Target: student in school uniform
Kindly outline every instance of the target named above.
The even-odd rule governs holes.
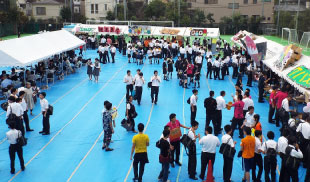
[[[134,82],[134,78],[132,77],[131,72],[130,70],[127,70],[127,74],[125,75],[123,80],[124,82],[125,84],[126,82],[126,97],[128,101],[129,96],[132,96],[133,86]]]
[[[199,73],[202,67],[202,57],[200,52],[198,52],[196,57],[195,58],[195,64],[199,66],[198,67]]]
[[[220,96],[216,97],[217,106],[214,119],[214,124],[217,124],[214,127],[214,135],[216,136],[221,133],[222,127],[221,129],[222,121],[222,110],[226,108],[226,103],[224,98],[226,94],[225,91],[221,91],[220,94]]]
[[[42,131],[39,132],[40,134],[45,135],[49,135],[50,133],[50,123],[49,118],[50,116],[48,112],[49,104],[46,98],[46,94],[45,92],[41,92],[39,96],[40,98],[40,102],[41,110],[43,117],[43,127]]]
[[[207,73],[206,78],[208,79],[209,74],[210,75],[209,79],[212,79],[212,72],[213,68],[212,55],[210,55],[207,60]]]
[[[279,182],[284,182],[287,178],[287,172],[285,166],[285,151],[288,145],[289,130],[286,128],[284,128],[281,133],[281,137],[279,137],[278,142],[278,151],[277,151],[281,159],[281,167],[280,171]]]
[[[265,155],[264,160],[265,181],[268,182],[275,182],[276,180],[276,176],[277,158],[277,143],[278,142],[274,141],[274,133],[271,131],[270,130],[267,134],[268,140],[262,144],[262,151]],[[270,178],[269,173],[270,175],[271,173],[271,181]]]
[[[194,180],[198,180],[199,179],[195,176],[196,174],[197,159],[196,148],[196,139],[200,140],[200,134],[198,134],[197,136],[196,131],[198,128],[199,124],[197,121],[193,121],[191,127],[188,132],[188,137],[193,141],[189,147],[189,151],[188,157],[189,155],[188,164],[188,170],[189,178]]]
[[[255,182],[261,182],[261,178],[263,170],[263,161],[261,153],[262,151],[262,146],[260,138],[262,137],[262,131],[260,130],[255,130],[255,149],[253,165],[252,174],[252,180]],[[259,169],[257,175],[256,174],[256,167],[257,165]]]
[[[131,60],[130,62],[132,55],[131,57],[131,53],[132,49],[130,45],[129,47],[128,45],[127,50],[128,63],[131,63]]]
[[[310,146],[310,118],[309,113],[308,115],[305,122],[299,124],[296,130],[297,133],[300,132],[303,138],[303,140],[302,141],[298,141],[300,142],[300,146],[299,147],[302,152],[304,156],[303,157],[303,167],[306,168],[306,167],[310,168],[309,163],[307,167],[307,161],[310,156],[308,156],[307,147],[309,144]]]
[[[288,145],[285,151],[286,154],[285,159],[287,159],[290,155],[290,157],[295,158],[300,160],[303,159],[304,156],[301,150],[300,149],[299,145],[297,144],[297,140],[295,136],[290,136],[288,140]],[[292,182],[298,182],[299,180],[298,170],[299,166],[295,166],[297,167],[295,169],[292,165],[288,164],[289,165],[285,165],[287,173],[287,177],[285,179],[286,181],[290,181],[292,178]],[[305,182],[307,182],[309,181],[307,177],[306,175]]]
[[[168,69],[168,79],[170,74],[170,79],[172,79],[172,75],[174,62],[171,58],[169,58],[167,59]]]
[[[147,51],[148,59],[149,59],[149,63],[152,64],[153,55],[153,51],[151,47],[149,47]]]
[[[27,105],[24,98],[25,94],[25,92],[24,91],[20,91],[19,94],[19,98],[22,99],[21,104],[22,107],[24,112],[23,115],[23,119],[25,123],[26,129],[26,131],[34,131],[34,130],[30,128],[29,121],[29,119],[27,111],[28,111],[27,109]]]
[[[91,59],[88,59],[87,64],[87,74],[89,77],[90,82],[92,80],[93,70],[94,65],[92,63]]]
[[[135,46],[133,46],[131,50],[132,57],[133,61],[133,63],[136,63],[137,61],[137,50]]]
[[[214,72],[213,70],[214,76],[214,80],[218,79],[216,78],[220,79],[219,75],[220,69],[220,64],[219,57],[216,57],[215,61],[213,63]]]
[[[143,75],[143,74],[141,71],[138,76],[139,77],[135,77],[135,82],[134,80],[136,92],[137,101],[138,105],[140,105],[142,96],[143,86],[145,82]]]
[[[25,135],[25,131],[23,123],[23,116],[24,112],[22,106],[18,103],[16,103],[16,100],[14,96],[10,96],[8,99],[8,105],[6,115],[6,121],[9,122],[9,115],[11,114],[15,114],[16,116],[14,121],[12,122],[15,122],[15,127],[16,129],[21,131],[23,136]]]
[[[135,129],[135,122],[134,118],[135,119],[137,115],[135,108],[135,107],[132,102],[133,102],[133,98],[134,97],[130,96],[128,97],[128,101],[126,105],[126,115],[127,121],[129,124],[131,128],[131,132],[132,131],[135,133],[137,133]]]
[[[197,109],[197,105],[198,95],[197,97],[198,93],[198,90],[194,89],[195,90],[192,90],[193,95],[190,98],[190,103],[191,119],[191,123],[195,121],[196,117]]]
[[[223,168],[223,178],[224,182],[231,182],[231,177],[233,166],[233,158],[229,158],[229,157],[223,155],[223,159],[224,163]],[[235,146],[237,142],[235,141],[233,141],[232,134],[232,129],[230,125],[225,125],[224,129],[226,134],[222,136],[222,144],[228,144],[231,148],[235,148]]]
[[[161,81],[160,75],[159,77],[158,75],[158,71],[156,69],[154,72],[154,76],[151,77],[152,86],[151,87],[151,95],[152,103],[153,103],[157,104],[158,98],[159,88]]]
[[[194,70],[194,87],[195,89],[197,84],[198,85],[197,88],[200,88],[200,71],[198,65],[195,65]]]
[[[162,66],[164,78],[163,80],[164,80],[168,81],[167,74],[168,69],[167,66],[168,66],[167,63],[167,58],[164,58],[164,60]]]
[[[6,134],[7,139],[10,144],[9,149],[10,162],[11,170],[11,174],[14,174],[15,172],[15,160],[16,152],[18,156],[20,161],[21,170],[24,171],[25,169],[24,161],[23,156],[23,149],[21,145],[17,144],[17,139],[22,135],[21,131],[16,129],[14,121],[10,121],[9,120],[8,125],[10,129]]]
[[[101,69],[100,66],[99,60],[96,58],[95,61],[93,73],[95,80],[96,83],[98,83],[98,81]]]
[[[170,182],[168,179],[169,172],[169,168],[170,152],[171,148],[169,140],[170,130],[168,129],[164,129],[162,136],[159,141],[156,145],[159,149],[160,147],[160,154],[159,159],[162,166],[161,172],[160,173],[158,179],[164,182]]]
[[[112,63],[115,63],[115,57],[116,51],[116,47],[112,44],[110,48],[110,52],[112,59]]]
[[[220,146],[220,142],[218,138],[212,134],[212,127],[208,126],[210,127],[207,127],[205,132],[206,136],[204,136],[199,140],[199,144],[202,146],[201,161],[201,172],[199,176],[200,179],[204,180],[205,178],[205,172],[210,160],[213,166],[213,170],[214,168],[215,159],[216,151],[216,147],[218,147]]]

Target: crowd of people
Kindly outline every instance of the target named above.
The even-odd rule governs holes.
[[[181,144],[185,147],[188,153],[188,172],[189,178],[194,180],[205,179],[206,169],[209,164],[216,165],[215,158],[218,148],[223,157],[223,182],[231,182],[235,153],[242,157],[244,173],[242,181],[251,181],[250,172],[252,172],[252,181],[259,182],[264,171],[265,181],[276,182],[277,155],[281,157],[281,165],[279,181],[299,181],[298,170],[300,163],[308,170],[304,181],[310,182],[310,104],[304,108],[301,119],[296,111],[291,109],[292,93],[295,89],[287,83],[280,83],[273,73],[254,61],[244,48],[239,48],[219,39],[214,47],[210,39],[181,40],[150,37],[144,38],[133,37],[129,42],[123,36],[116,38],[108,36],[101,36],[98,41],[93,37],[80,37],[87,42],[87,46],[94,50],[98,44],[98,56],[93,64],[90,59],[84,60],[74,55],[68,65],[79,65],[84,61],[87,65],[87,73],[91,81],[93,76],[97,83],[101,69],[100,64],[115,63],[115,55],[118,49],[119,53],[128,58],[128,63],[145,64],[162,64],[162,80],[157,69],[149,80],[144,79],[142,71],[138,69],[134,77],[129,69],[123,79],[126,89],[126,111],[125,118],[121,123],[124,128],[137,134],[133,138],[130,159],[133,159],[134,181],[142,182],[145,164],[149,162],[147,152],[150,141],[148,135],[144,133],[144,124],[138,123],[136,132],[135,119],[138,114],[135,109],[134,100],[140,105],[145,81],[151,90],[151,103],[157,105],[159,89],[162,82],[173,79],[172,74],[175,70],[179,84],[184,88],[188,88],[192,85],[192,95],[187,101],[190,111],[190,127],[181,124],[174,113],[170,114],[168,123],[164,125],[162,135],[156,144],[160,151],[159,160],[162,166],[158,179],[164,182],[169,181],[169,167],[181,166],[180,155]],[[35,84],[27,83],[25,90],[13,88],[8,89],[9,95],[8,99],[7,120],[10,130],[6,135],[10,143],[11,173],[15,172],[14,166],[15,152],[20,158],[21,170],[25,169],[22,154],[22,147],[19,143],[19,138],[25,134],[23,120],[27,131],[32,131],[29,125],[28,110],[33,110],[35,97],[39,93],[43,122],[43,129],[41,133],[45,135],[49,134],[49,122],[50,108],[48,102],[45,98],[46,94],[37,90]],[[218,97],[214,98],[215,92],[210,90],[209,97],[204,100],[206,118],[203,135],[197,132],[198,127],[204,125],[196,120],[196,115],[198,108],[198,96],[200,85],[200,78],[205,67],[207,68],[206,79],[224,80],[232,66],[232,78],[236,80],[235,88],[236,94],[232,96],[233,103],[226,103],[225,98],[226,94],[225,90],[221,91]],[[275,123],[277,127],[281,126],[281,136],[277,141],[273,131],[267,131],[267,141],[263,137],[259,114],[255,113],[254,101],[252,99],[249,88],[245,89],[242,81],[246,74],[248,78],[246,86],[253,87],[253,79],[257,80],[259,93],[258,103],[264,102],[264,96],[269,93],[264,89],[269,85],[273,85],[269,100],[269,124]],[[115,120],[111,102],[105,101],[103,114],[103,124],[104,136],[102,149],[108,152],[113,150],[111,146],[111,139],[114,132]],[[235,108],[230,125],[222,126],[223,112],[231,107]],[[201,169],[197,178],[197,155],[196,148],[197,144],[201,145]],[[237,152],[235,148],[237,143],[234,139],[234,130],[238,130],[241,150]],[[7,75],[3,74],[1,86],[7,87],[11,85]],[[187,133],[183,136],[180,128],[188,129]],[[83,47],[80,47],[80,55],[83,55]],[[29,72],[28,79],[32,77],[33,73]],[[38,74],[43,69],[38,66]],[[51,66],[58,62],[50,61]]]
[[[257,65],[251,58],[244,49],[233,46],[223,40],[217,41],[216,47],[219,52],[214,54],[208,40],[202,40],[195,39],[192,43],[192,47],[188,42],[181,46],[175,38],[170,42],[161,38],[145,38],[143,39],[133,39],[127,43],[118,44],[119,52],[128,58],[128,63],[144,64],[142,63],[159,64],[163,59],[162,66],[163,81],[171,79],[175,68],[181,87],[188,88],[193,83],[193,95],[186,101],[190,105],[191,117],[191,127],[183,126],[176,118],[176,114],[171,114],[169,123],[165,126],[160,140],[155,143],[160,150],[159,160],[162,166],[158,179],[164,182],[168,181],[169,167],[181,166],[180,157],[180,150],[183,138],[181,134],[181,127],[188,129],[187,135],[191,142],[183,146],[188,149],[188,174],[190,179],[197,180],[196,173],[197,160],[196,143],[200,143],[202,150],[200,179],[204,180],[206,168],[210,162],[214,165],[218,146],[223,156],[224,165],[223,170],[223,181],[230,182],[233,168],[234,153],[225,151],[233,151],[237,143],[234,139],[234,131],[238,128],[241,149],[237,157],[242,157],[244,173],[242,181],[251,181],[250,172],[252,172],[252,181],[260,182],[262,175],[265,171],[265,181],[276,181],[277,155],[281,157],[281,172],[278,181],[299,181],[298,174],[299,163],[302,162],[302,166],[308,169],[304,181],[308,182],[310,178],[309,162],[310,142],[310,118],[309,111],[303,113],[302,119],[298,120],[298,114],[290,109],[292,97],[289,93],[294,90],[288,83],[284,83],[279,90],[280,82],[272,73],[261,65]],[[199,82],[203,65],[205,59],[207,71],[206,75],[207,79],[214,79],[224,80],[226,75],[229,75],[229,67],[232,67],[232,78],[236,80],[235,88],[237,93],[232,96],[233,103],[226,103],[224,98],[227,94],[224,90],[220,92],[220,96],[214,98],[214,91],[210,91],[210,97],[206,98],[204,102],[206,113],[206,120],[204,136],[196,133],[200,123],[196,121],[197,106]],[[265,88],[269,85],[274,85],[273,90],[270,94],[270,101],[269,122],[274,123],[279,127],[282,122],[281,137],[276,141],[274,131],[267,131],[267,140],[263,139],[260,115],[254,112],[254,102],[251,97],[249,88],[244,90],[243,79],[246,74],[248,78],[245,86],[252,87],[254,78],[258,83],[259,97],[257,102],[262,103],[266,94]],[[138,68],[136,75],[132,76],[129,69],[123,80],[126,85],[126,97],[128,101],[126,107],[127,122],[130,127],[129,131],[136,132],[134,119],[137,115],[132,101],[136,99],[139,106],[141,102],[142,88],[145,82],[142,71]],[[131,157],[135,154],[133,162],[134,176],[134,181],[142,181],[145,163],[148,163],[147,148],[150,142],[148,136],[143,133],[144,126],[141,122],[138,126],[138,134],[133,137],[133,143]],[[156,69],[148,85],[151,89],[151,102],[157,105],[160,82],[162,81]],[[222,122],[222,110],[234,106],[234,114],[231,120],[231,125],[226,125],[223,133]],[[218,136],[222,134],[221,143]],[[273,118],[274,112],[276,123]],[[224,47],[220,49],[222,43]],[[210,126],[212,120],[213,127]],[[225,148],[223,153],[222,148]]]

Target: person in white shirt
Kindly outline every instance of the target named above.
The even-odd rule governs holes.
[[[45,99],[46,95],[46,93],[45,92],[41,92],[39,96],[40,98],[40,102],[41,110],[43,117],[43,127],[42,131],[39,132],[40,134],[45,135],[49,135],[50,133],[50,125],[49,118],[50,114],[48,112],[49,104],[47,100]]]
[[[292,157],[292,158],[303,159],[304,157],[304,155],[300,149],[300,147],[297,143],[297,140],[295,136],[290,136],[288,140],[288,146],[285,151],[286,151],[286,155]],[[287,167],[286,164],[284,167],[286,168],[287,174],[286,174],[284,179],[288,181],[290,181],[291,178],[293,182],[297,182],[299,181],[298,170],[299,166],[297,166],[297,169],[292,166],[291,167]],[[309,178],[308,173],[305,178],[306,179],[305,182],[308,182],[307,179],[309,179],[308,176]],[[289,166],[292,165],[294,164],[289,164]]]
[[[216,57],[215,61],[213,62],[214,72],[213,70],[214,76],[214,80],[218,79],[216,78],[220,79],[219,75],[220,69],[220,64],[219,57]]]
[[[223,155],[223,159],[224,163],[223,168],[223,176],[224,182],[230,182],[232,172],[233,164],[233,158],[228,157]],[[226,134],[222,136],[222,144],[228,144],[231,148],[235,148],[236,141],[233,141],[233,138],[231,137],[232,131],[231,125],[225,125],[224,129]]]
[[[15,124],[15,122],[11,121],[7,123],[10,129],[6,134],[7,139],[10,144],[9,148],[9,152],[11,167],[11,174],[14,174],[15,172],[15,160],[16,152],[18,156],[20,161],[21,170],[24,171],[25,169],[23,155],[23,149],[21,145],[17,144],[17,139],[22,136],[22,135],[21,131],[16,129]]]
[[[24,98],[25,94],[25,92],[24,91],[20,91],[19,94],[19,98],[22,99],[21,105],[23,109],[24,113],[23,114],[23,119],[25,123],[26,129],[26,131],[34,131],[34,130],[30,128],[29,122],[29,118],[27,113],[28,109],[27,110],[27,105]]]
[[[200,144],[202,148],[201,159],[201,172],[199,176],[203,181],[205,178],[205,174],[206,168],[209,163],[209,160],[211,160],[212,166],[214,166],[216,151],[216,147],[218,147],[220,146],[220,142],[218,138],[212,134],[212,127],[208,126],[210,127],[207,127],[205,132],[206,136],[204,136],[199,140],[199,144]]]
[[[149,49],[148,47],[147,53],[150,65],[151,64],[152,64],[153,55],[153,51],[151,47]]]
[[[179,49],[181,59],[183,60],[185,58],[186,50],[184,47],[185,46],[181,46]]]
[[[103,63],[103,58],[104,48],[103,44],[100,44],[98,48],[99,59],[100,63]]]
[[[103,50],[104,51],[103,54],[103,64],[108,63],[106,62],[110,63],[110,60],[108,52],[109,54],[109,45],[107,44],[105,44]]]
[[[196,57],[195,60],[195,64],[199,65],[198,66],[199,73],[201,71],[202,65],[202,57],[200,52],[198,52]]]
[[[284,109],[284,112],[282,116],[280,116],[280,120],[282,121],[282,127],[286,127],[288,126],[288,122],[290,118],[290,116],[289,112],[291,112],[290,108],[289,107],[289,103],[292,99],[292,97],[289,93],[288,96],[284,99],[283,99],[281,107]]]
[[[116,47],[112,44],[110,48],[110,52],[112,59],[112,63],[115,63],[115,57],[116,51]]]
[[[197,104],[198,96],[197,98],[198,92],[199,91],[195,89],[193,90],[192,91],[193,94],[190,98],[190,103],[191,119],[191,123],[195,121],[196,117],[197,109]]]
[[[131,58],[131,50],[132,50],[131,46],[128,46],[127,49],[127,51],[128,63],[132,63],[130,62]]]
[[[215,136],[216,136],[221,133],[222,115],[222,110],[226,108],[226,103],[224,98],[226,94],[225,91],[221,91],[220,94],[220,96],[216,97],[217,107],[215,116],[214,120],[215,122],[213,123],[217,125],[214,126],[214,132]]]
[[[127,73],[124,77],[124,83],[126,83],[126,97],[127,101],[130,95],[132,96],[133,86],[134,82],[134,78],[132,77],[131,72],[130,70],[127,70]]]
[[[196,131],[198,128],[199,124],[197,121],[193,121],[191,127],[188,132],[188,137],[193,141],[189,147],[188,148],[188,158],[189,156],[188,163],[188,170],[189,178],[195,180],[199,179],[195,177],[196,173],[197,160],[196,149],[196,139],[200,140],[200,134],[196,135]]]
[[[99,77],[101,71],[100,64],[98,58],[95,58],[94,68],[93,73],[95,80],[96,83],[98,83]]]
[[[310,156],[308,156],[307,149],[308,144],[309,146],[310,140],[310,116],[308,115],[304,123],[300,123],[297,128],[296,131],[298,133],[300,132],[304,139],[304,141],[302,141],[299,147],[303,154],[304,155],[303,160],[304,167],[306,167],[307,161]]]
[[[262,151],[262,144],[260,139],[262,136],[262,131],[260,130],[255,130],[255,146],[254,161],[252,172],[252,180],[255,182],[257,181],[261,181],[261,178],[263,170],[263,161],[261,153]],[[256,166],[260,167],[259,168],[258,174],[256,176]]]
[[[140,105],[142,96],[143,86],[145,82],[143,77],[143,73],[141,72],[140,72],[138,77],[135,78],[135,83],[134,81],[135,85],[136,93],[136,97],[138,105]]]
[[[187,59],[190,61],[192,61],[193,48],[189,45],[188,44],[187,55]]]
[[[254,107],[252,106],[251,105],[248,109],[248,112],[246,113],[244,122],[242,126],[240,127],[243,128],[245,126],[250,128],[254,127],[255,122],[254,121],[254,115],[255,115],[254,111]]]
[[[278,138],[278,151],[277,151],[280,156],[281,160],[281,166],[279,180],[280,182],[284,180],[287,173],[286,169],[284,165],[285,165],[285,157],[286,153],[285,151],[288,145],[289,130],[286,128],[284,128],[281,133],[282,136]]]
[[[248,111],[248,109],[250,106],[254,107],[254,103],[252,99],[250,97],[249,92],[245,92],[243,98],[242,102],[243,101],[244,102],[243,115],[245,116]]]
[[[104,37],[102,37],[100,41],[101,44],[105,44],[106,42],[106,38]]]
[[[271,182],[275,182],[276,180],[276,176],[277,158],[277,143],[278,142],[274,141],[274,132],[270,131],[267,134],[268,140],[262,144],[262,151],[265,155],[264,160],[265,180],[269,182],[270,182],[269,172],[270,174],[271,172]]]
[[[158,76],[158,72],[156,69],[154,72],[154,76],[151,77],[151,83],[152,81],[151,90],[151,95],[152,103],[153,103],[157,104],[158,98],[159,88],[161,80],[162,79]]]
[[[16,129],[21,131],[23,136],[25,135],[25,131],[23,123],[23,117],[24,111],[21,105],[22,104],[16,103],[16,100],[14,96],[10,96],[8,99],[8,104],[6,116],[6,122],[8,122],[12,120],[15,124],[15,127]]]

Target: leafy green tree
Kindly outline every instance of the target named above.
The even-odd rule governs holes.
[[[111,12],[113,11],[108,11],[107,14],[106,19],[109,20],[115,20],[115,13]]]
[[[165,15],[166,11],[166,7],[167,7],[165,3],[163,1],[159,0],[155,0],[153,1],[145,8],[144,13],[145,17],[149,19],[150,20],[157,20],[161,17]]]
[[[215,22],[214,17],[213,19],[214,14],[212,13],[208,13],[206,18],[210,24],[211,27],[213,27],[213,25]]]
[[[60,16],[63,21],[71,21],[71,11],[70,7],[62,7],[60,11]]]

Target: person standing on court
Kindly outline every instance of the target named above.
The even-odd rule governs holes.
[[[170,135],[169,137],[170,143],[173,147],[173,149],[171,152],[171,165],[173,168],[175,167],[174,162],[178,165],[181,166],[181,163],[179,162],[180,152],[180,138],[182,135],[180,127],[188,129],[190,128],[180,124],[180,123],[176,118],[176,114],[172,113],[169,117],[170,120],[166,125],[170,127]],[[174,155],[175,153],[175,157]]]
[[[24,94],[24,99],[27,105],[27,113],[29,108],[30,111],[31,116],[32,114],[32,110],[34,109],[35,105],[33,97],[34,93],[30,82],[27,82],[26,84],[26,88],[24,89],[25,95]]]
[[[96,58],[95,61],[93,73],[95,80],[96,83],[98,83],[98,81],[101,69],[100,66],[99,60]]]
[[[111,141],[112,135],[114,132],[113,126],[112,123],[112,104],[110,102],[106,102],[104,106],[105,108],[105,109],[102,115],[103,117],[103,124],[104,136],[102,149],[106,151],[113,151],[113,149],[109,147]]]
[[[145,82],[144,79],[142,71],[141,73],[140,71],[138,77],[135,77],[135,79],[134,84],[135,82],[136,96],[138,105],[140,105],[142,96],[143,86]]]
[[[192,141],[191,143],[188,147],[188,158],[189,156],[188,163],[188,170],[189,178],[194,180],[198,180],[199,179],[195,176],[196,174],[197,159],[196,146],[196,139],[200,140],[200,134],[196,135],[196,131],[198,128],[199,124],[197,121],[193,121],[191,127],[188,132],[188,136]]]
[[[288,140],[288,146],[285,151],[286,153],[285,159],[286,157],[286,160],[289,156],[293,159],[299,159],[299,160],[303,159],[304,156],[297,143],[297,140],[295,136],[290,136]],[[299,181],[299,177],[298,172],[299,164],[296,166],[291,162],[285,165],[287,173],[287,177],[285,179],[286,181],[290,181],[291,178],[292,180],[292,182],[297,182]],[[305,182],[308,182],[309,180],[308,175],[307,173],[305,180]]]
[[[301,137],[299,137],[304,139],[299,139],[302,141],[299,141],[300,146],[299,147],[303,154],[303,167],[306,168],[307,168],[307,161],[310,156],[308,155],[307,146],[310,145],[310,118],[309,113],[304,123],[300,123],[297,128],[296,131],[296,132],[301,134]],[[310,164],[308,162],[308,168],[310,168]]]
[[[133,97],[131,96],[129,96],[128,101],[126,105],[126,116],[127,120],[130,125],[132,129],[131,130],[135,133],[137,133],[135,129],[135,123],[134,118],[136,118],[137,114],[135,108],[135,107],[132,102],[133,101]]]
[[[135,135],[132,139],[132,147],[131,151],[130,160],[132,160],[133,153],[134,155],[133,166],[134,172],[134,176],[133,181],[143,182],[142,181],[142,179],[144,171],[145,164],[149,162],[147,154],[147,148],[149,145],[150,140],[149,139],[148,135],[147,135],[143,133],[144,129],[144,125],[141,123],[138,124],[138,129],[139,133]],[[138,166],[140,163],[139,170],[139,174],[138,171]]]
[[[27,105],[24,98],[25,97],[25,93],[24,91],[20,91],[19,94],[19,98],[23,99],[22,100],[21,105],[23,109],[24,113],[23,114],[23,119],[25,123],[26,129],[26,131],[34,131],[34,130],[30,128],[29,121],[28,112],[27,114],[28,108],[27,110]]]
[[[252,172],[252,181],[257,182],[261,182],[261,178],[263,170],[263,161],[261,153],[262,152],[262,148],[261,141],[260,139],[262,135],[262,131],[260,130],[255,130],[255,149],[253,165]],[[258,169],[258,173],[256,176],[256,166],[258,166],[259,170]]]
[[[215,117],[215,121],[216,125],[214,127],[214,135],[216,136],[221,133],[222,114],[222,110],[226,108],[226,103],[224,98],[226,93],[224,92],[226,91],[221,91],[219,96],[216,98],[217,106]]]
[[[50,133],[50,125],[49,118],[50,116],[48,112],[49,104],[47,100],[46,98],[45,100],[46,94],[45,92],[41,92],[39,96],[40,100],[41,111],[43,116],[43,127],[42,131],[39,132],[40,134],[45,135],[49,135]]]
[[[15,127],[15,123],[14,121],[10,121],[9,120],[8,125],[10,129],[6,134],[7,139],[10,144],[9,148],[9,152],[11,169],[11,174],[14,174],[15,172],[15,158],[16,152],[18,156],[20,161],[21,170],[24,171],[25,169],[23,155],[23,149],[21,145],[17,143],[17,139],[22,135],[21,131],[16,129]]]
[[[110,52],[112,59],[112,63],[115,63],[115,60],[116,48],[113,43],[112,45],[111,43]]]
[[[224,182],[231,182],[231,177],[233,165],[233,158],[228,157],[223,155],[224,164],[223,167],[223,176]],[[231,137],[233,131],[230,125],[225,125],[224,129],[226,134],[222,136],[222,144],[228,144],[231,148],[235,148],[236,142],[237,141],[233,141],[232,135]]]
[[[258,102],[261,103],[263,103],[264,102],[263,97],[265,84],[270,80],[270,79],[271,78],[267,79],[267,75],[266,72],[263,72],[261,76],[260,75],[258,83],[259,95]]]
[[[284,128],[281,133],[281,137],[279,137],[278,142],[278,154],[280,155],[281,161],[281,167],[280,171],[279,182],[284,182],[287,178],[287,172],[285,166],[285,151],[288,145],[288,141],[289,133],[290,133],[289,129],[285,128]]]
[[[198,92],[199,91],[195,89],[193,90],[192,91],[193,95],[190,98],[190,103],[191,119],[191,123],[193,123],[194,122],[196,118],[197,108],[197,104],[198,96],[197,98]]]
[[[268,140],[262,144],[262,151],[265,155],[264,160],[265,180],[266,182],[270,182],[270,179],[269,174],[271,174],[271,182],[275,182],[276,180],[276,176],[277,158],[277,143],[278,142],[274,141],[274,133],[271,131],[270,130],[267,134]]]
[[[169,140],[170,130],[168,129],[164,129],[162,136],[158,142],[156,143],[156,147],[160,148],[159,162],[161,163],[162,167],[161,171],[159,175],[158,179],[162,180],[164,182],[169,182],[168,177],[169,173],[170,157],[170,149],[172,148],[170,145]]]
[[[202,137],[199,141],[199,143],[202,147],[201,160],[201,172],[199,176],[200,179],[204,180],[206,168],[209,163],[210,159],[213,167],[214,166],[215,160],[216,151],[216,147],[218,147],[220,146],[220,142],[218,138],[212,134],[212,126],[211,128],[210,126],[206,128],[205,133],[206,135]]]
[[[210,91],[209,96],[209,97],[204,100],[204,106],[206,109],[206,123],[205,128],[207,128],[210,124],[210,123],[212,119],[213,127],[215,127],[216,123],[215,125],[215,120],[216,114],[215,116],[217,106],[217,102],[216,101],[213,97],[214,97],[214,91]]]
[[[237,127],[238,124],[239,128],[239,138],[243,138],[243,132],[241,127],[243,124],[244,115],[243,114],[243,109],[245,104],[242,100],[242,95],[238,95],[238,100],[232,104],[232,107],[234,107],[234,117],[233,117],[231,126],[232,128],[232,136],[234,135],[234,131]]]
[[[10,122],[8,121],[13,120],[14,123],[15,121],[15,127],[16,129],[21,131],[23,136],[25,135],[25,131],[23,123],[23,116],[24,112],[22,107],[21,104],[15,102],[16,100],[14,96],[10,96],[8,99],[8,104],[6,116],[6,122]],[[9,117],[12,116],[14,117]]]
[[[131,97],[132,95],[134,81],[134,78],[132,77],[131,72],[130,70],[127,70],[127,73],[124,77],[124,83],[126,83],[126,98],[128,101],[130,95]]]
[[[154,76],[151,77],[152,86],[151,87],[151,95],[152,103],[158,104],[157,103],[158,99],[159,87],[161,82],[161,78],[158,76],[158,72],[156,69],[154,72]]]
[[[243,162],[244,165],[243,168],[245,172],[243,177],[242,182],[250,182],[250,171],[253,167],[254,158],[255,154],[255,139],[252,135],[251,137],[251,128],[247,127],[245,127],[243,128],[244,134],[245,135],[247,136],[241,140],[241,147]]]

